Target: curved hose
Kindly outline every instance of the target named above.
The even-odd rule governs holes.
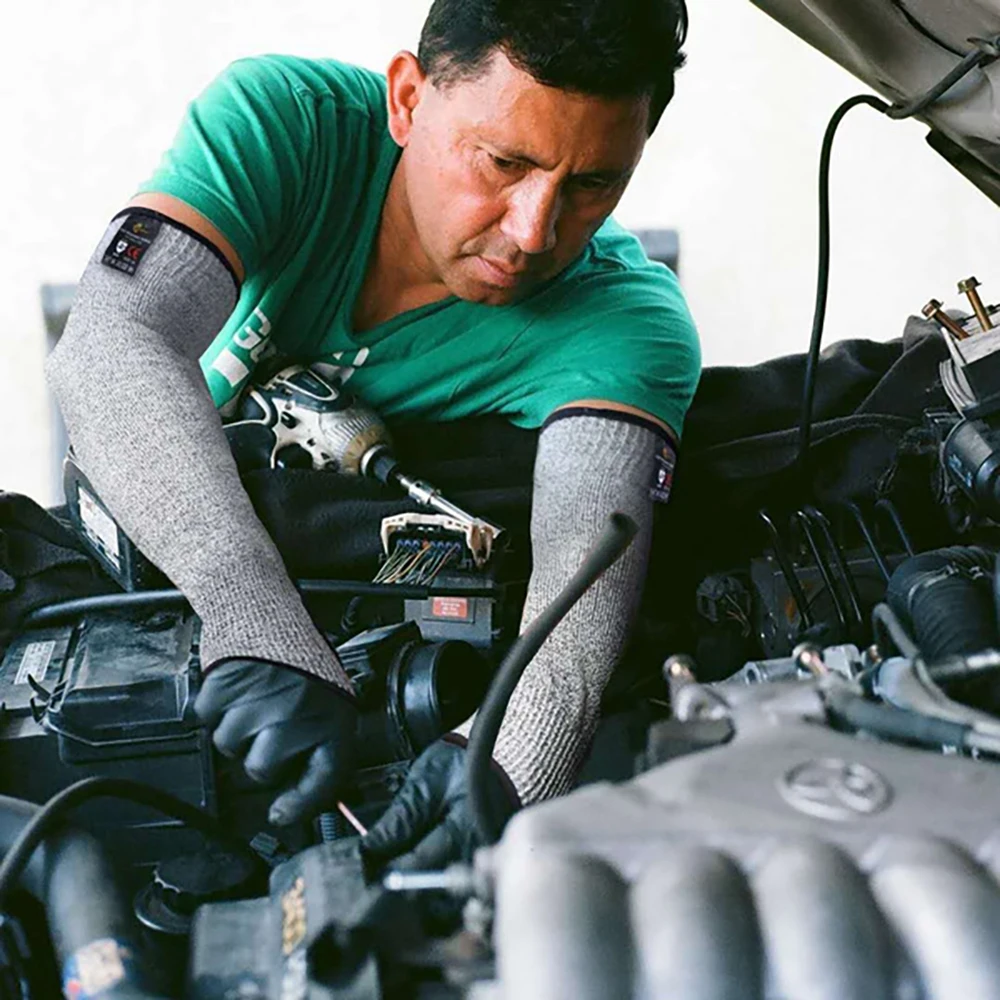
[[[830,213],[830,168],[834,140],[841,121],[854,107],[865,105],[886,114],[890,106],[872,95],[859,95],[847,100],[836,110],[827,127],[821,147],[819,178],[819,257],[813,323],[809,347],[806,357],[797,460],[801,472],[807,476],[812,436],[813,410],[820,352],[824,333],[829,285],[831,232]]]
[[[911,631],[924,663],[933,664],[1000,646],[994,588],[997,556],[986,548],[953,546],[911,557],[897,567],[889,582],[886,599],[906,630]],[[983,675],[949,684],[949,696],[968,705],[995,713],[1000,707],[1000,687],[992,676]],[[901,649],[903,654],[912,658],[913,654]]]
[[[942,719],[890,705],[874,703],[845,690],[832,689],[825,694],[826,707],[832,718],[854,730],[861,730],[894,742],[937,748],[944,746],[963,748],[967,746],[972,729],[969,725]]]
[[[32,813],[12,844],[7,845],[0,869],[0,906],[28,866],[35,851],[51,834],[50,827],[60,821],[63,814],[94,798],[107,797],[121,798],[148,806],[180,820],[234,852],[244,854],[256,861],[256,857],[248,846],[222,828],[214,817],[189,803],[159,789],[126,779],[95,776],[81,780],[59,792],[40,808],[30,806]]]
[[[509,701],[524,671],[549,635],[596,580],[624,554],[638,531],[636,523],[624,514],[615,513],[583,563],[562,591],[514,643],[498,670],[474,723],[468,744],[466,766],[467,784],[472,815],[482,843],[489,846],[497,842],[503,826],[494,815],[488,792],[493,749]]]
[[[955,546],[916,555],[899,565],[890,580],[887,591],[887,601],[905,625],[909,626],[926,661],[933,662],[951,656],[968,654],[996,646],[999,642],[992,584],[995,559],[994,553],[984,548]]]
[[[101,996],[134,1000],[156,1000],[160,995],[149,992],[134,980],[143,978],[136,962],[141,936],[128,899],[120,889],[113,867],[96,839],[88,834],[64,826],[49,835],[44,844],[28,858],[20,873],[19,885],[43,904],[56,955],[63,970],[88,949],[96,949],[106,955],[110,948],[118,958],[129,953],[133,958],[123,968],[123,978]],[[40,807],[21,800],[0,796],[0,852],[7,854],[42,812]]]

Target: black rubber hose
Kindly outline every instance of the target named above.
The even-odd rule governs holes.
[[[832,718],[854,730],[860,730],[891,741],[936,748],[944,746],[964,747],[971,729],[966,725],[934,718],[923,714],[872,702],[846,691],[832,690],[826,694],[826,706]]]
[[[502,824],[494,814],[488,790],[494,745],[509,701],[523,673],[549,635],[583,595],[605,571],[617,562],[629,547],[638,530],[636,523],[624,514],[615,513],[583,563],[562,591],[532,623],[513,645],[498,670],[473,725],[467,751],[466,770],[470,807],[482,844],[489,845],[496,843],[502,831]]]
[[[859,95],[846,101],[836,110],[827,127],[821,147],[819,178],[819,257],[817,271],[817,282],[811,338],[806,358],[797,460],[801,473],[808,477],[809,469],[809,455],[812,439],[813,408],[819,360],[825,324],[830,272],[830,168],[834,140],[841,121],[855,106],[866,105],[885,114],[890,106],[872,95]]]
[[[256,856],[248,846],[221,827],[217,819],[195,806],[159,789],[126,779],[95,776],[81,780],[59,792],[34,812],[5,853],[0,868],[0,906],[30,863],[33,854],[59,826],[64,814],[93,799],[103,797],[120,798],[148,806],[181,821],[235,853],[242,854],[256,860]]]
[[[921,113],[947,93],[956,84],[973,70],[996,60],[1000,43],[1000,36],[983,39],[970,39],[976,46],[938,82],[927,91],[905,105],[894,105],[885,112],[892,120],[902,120]]]
[[[95,837],[60,825],[33,854],[21,873],[19,885],[43,904],[56,955],[62,967],[69,958],[95,942],[111,940],[132,952],[136,965],[115,988],[102,996],[155,1000],[155,996],[134,981],[141,938],[129,901],[118,886],[116,873]],[[0,797],[0,852],[6,855],[40,813],[39,806],[13,798]]]
[[[913,635],[924,661],[931,664],[957,657],[962,657],[1000,646],[994,591],[996,554],[984,548],[955,546],[917,555],[900,564],[889,581],[887,600],[904,625]],[[977,676],[948,681],[945,688],[949,696],[967,705],[996,714],[1000,711],[1000,674],[982,672]]]
[[[992,583],[996,556],[985,548],[955,546],[921,554],[908,559],[897,567],[888,584],[887,601],[905,626],[910,630],[926,661],[933,662],[952,656],[960,656],[995,647],[999,641]]]
[[[25,614],[18,624],[19,628],[37,627],[61,622],[87,614],[123,610],[182,610],[188,607],[186,599],[179,590],[168,589],[105,594],[73,599],[37,608]],[[497,588],[481,586],[449,586],[444,589],[420,586],[406,586],[347,580],[296,580],[296,586],[304,596],[328,596],[345,595],[420,600],[426,599],[438,592],[453,596],[480,597],[497,597],[501,593]]]

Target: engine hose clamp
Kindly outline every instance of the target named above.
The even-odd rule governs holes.
[[[965,579],[974,584],[989,586],[992,594],[993,574],[979,565],[964,567],[954,563],[950,563],[940,569],[933,571],[927,571],[919,576],[906,592],[906,607],[907,613],[912,621],[913,615],[913,604],[918,594],[924,589],[951,578],[960,577]]]
[[[913,614],[913,605],[916,598],[923,590],[954,577],[966,575],[962,568],[953,563],[949,564],[937,570],[927,571],[919,575],[907,591],[905,596],[907,614],[912,622]]]

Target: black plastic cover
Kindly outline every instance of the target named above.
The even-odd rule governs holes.
[[[94,775],[129,779],[162,789],[200,807],[216,811],[218,798],[210,739],[191,711],[197,687],[197,628],[191,612],[97,613],[65,625],[26,630],[12,641],[0,665],[0,787],[7,794],[40,804],[72,783]],[[202,837],[149,807],[114,799],[100,799],[79,808],[74,820],[98,834],[122,863],[144,866],[180,852],[199,849]]]
[[[138,744],[160,744],[194,740],[196,725],[191,708],[199,674],[196,646],[196,619],[189,613],[161,611],[138,620],[130,616],[106,615],[84,620],[75,631],[73,647],[45,717],[45,726],[59,735],[64,757],[98,754],[104,757],[135,753]]]

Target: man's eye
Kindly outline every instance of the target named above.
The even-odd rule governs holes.
[[[516,161],[490,154],[491,159],[493,163],[499,170],[507,172],[515,170],[518,166]]]
[[[581,191],[598,193],[610,191],[615,185],[615,183],[605,179],[599,178],[584,178],[577,178],[574,183],[576,188]]]

